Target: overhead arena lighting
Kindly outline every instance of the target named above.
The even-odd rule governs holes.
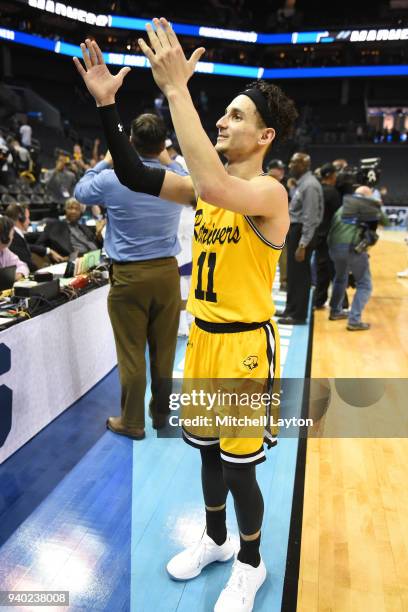
[[[369,77],[392,76],[408,76],[408,65],[360,66],[354,66],[303,68],[268,68],[230,64],[206,62],[198,62],[196,69],[197,73],[248,78],[281,79],[327,78],[346,77]],[[0,29],[0,38],[12,42],[41,49],[70,57],[81,56],[80,47],[60,40],[56,41],[14,30]],[[138,68],[149,68],[150,64],[144,55],[103,52],[104,61],[109,65],[128,66]]]
[[[308,32],[296,32],[290,33],[268,34],[195,25],[190,25],[178,23],[172,23],[174,31],[180,35],[203,38],[213,38],[222,40],[273,45],[319,44],[339,42],[346,43],[360,43],[398,41],[408,41],[408,28],[390,28],[332,31],[324,30]],[[145,31],[146,19],[115,15],[98,14],[73,7],[69,5],[51,0],[18,0],[33,8],[90,25],[95,26],[141,31]]]

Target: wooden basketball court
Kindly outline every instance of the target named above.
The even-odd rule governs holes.
[[[408,611],[408,438],[313,438],[308,440],[297,612],[364,612],[369,609],[378,612]],[[404,232],[384,231],[379,242],[369,253],[374,290],[362,318],[373,327],[367,332],[347,332],[344,321],[328,321],[328,310],[315,312],[312,366],[312,377],[361,378],[408,378],[408,279],[399,279],[396,274],[408,267],[408,247],[404,242]]]

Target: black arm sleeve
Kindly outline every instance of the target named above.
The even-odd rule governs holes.
[[[98,107],[109,150],[113,160],[115,173],[122,184],[134,191],[143,192],[155,196],[159,196],[164,181],[166,170],[158,168],[151,168],[143,164],[136,151],[130,143],[125,133],[115,104]]]

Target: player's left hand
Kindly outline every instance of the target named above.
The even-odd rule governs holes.
[[[115,75],[111,74],[105,63],[102,52],[96,42],[86,38],[86,41],[80,45],[85,66],[85,70],[77,57],[73,57],[73,60],[79,73],[83,79],[88,90],[95,100],[98,106],[103,106],[115,103],[115,97],[116,93],[121,86],[124,78],[130,70],[130,67],[124,67]]]
[[[155,81],[158,86],[167,97],[172,91],[185,88],[189,80],[193,74],[197,63],[205,51],[203,47],[196,49],[192,54],[188,61],[186,57],[176,35],[168,21],[164,18],[153,18],[155,29],[149,24],[145,25],[151,46],[151,48],[145,43],[143,39],[138,40],[139,45],[145,56],[149,59]]]

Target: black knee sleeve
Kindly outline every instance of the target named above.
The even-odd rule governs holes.
[[[223,470],[220,455],[220,450],[218,444],[200,449],[202,463],[202,467],[201,471],[204,500],[207,507],[218,507],[225,504],[228,492],[227,486],[224,481]]]
[[[242,534],[247,535],[252,535],[261,529],[264,508],[263,497],[256,479],[256,468],[254,465],[245,467],[235,468],[223,464],[223,471],[224,481],[233,496],[239,529]]]

